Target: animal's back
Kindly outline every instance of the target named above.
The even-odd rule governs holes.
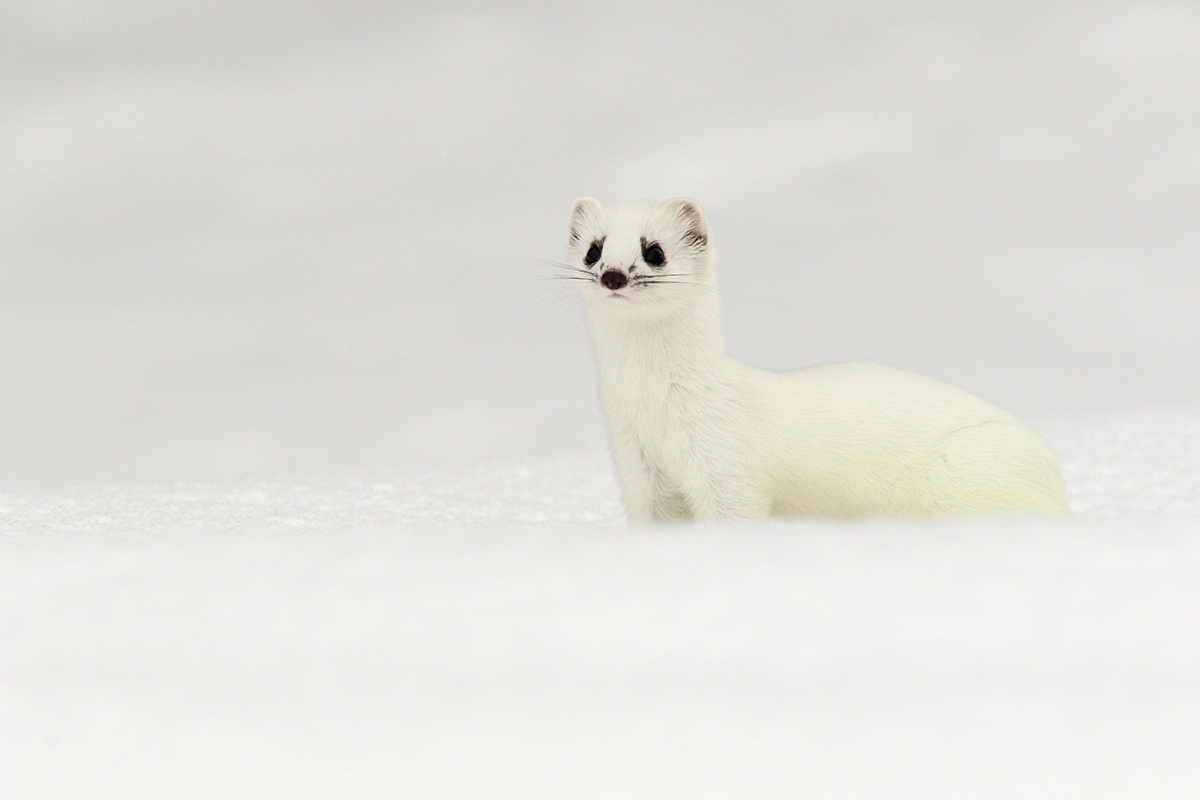
[[[773,516],[917,516],[1012,512],[1064,513],[1067,509],[1058,458],[1040,437],[1012,415],[967,392],[921,375],[875,363],[827,364],[778,374],[747,368],[748,404],[762,455],[758,480],[761,490],[770,497]]]

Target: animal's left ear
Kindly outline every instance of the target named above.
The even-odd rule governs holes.
[[[690,247],[705,249],[708,243],[707,224],[699,207],[693,200],[686,198],[678,198],[669,201],[663,205],[666,212],[680,223],[684,229],[682,240]]]

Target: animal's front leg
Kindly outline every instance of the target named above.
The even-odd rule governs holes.
[[[693,518],[700,521],[764,519],[770,515],[769,503],[757,495],[744,481],[730,480],[715,480],[698,487],[688,494],[688,502],[692,510]]]
[[[694,519],[703,521],[762,519],[770,516],[770,503],[767,497],[755,489],[747,449],[730,441],[718,451],[723,454],[723,458],[715,458],[704,450],[693,450],[686,455],[687,470],[683,478],[684,489],[683,493]]]
[[[654,522],[658,517],[656,513],[656,496],[654,476],[645,461],[640,447],[633,436],[627,432],[615,433],[609,437],[614,469],[620,489],[628,520],[632,524],[648,524]]]
[[[669,484],[662,472],[649,462],[639,444],[632,435],[612,437],[610,441],[614,466],[625,505],[628,519],[631,524],[648,524],[654,522],[675,521],[693,519],[693,513],[679,490]]]

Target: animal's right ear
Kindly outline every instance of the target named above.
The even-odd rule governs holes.
[[[576,200],[572,208],[570,220],[570,242],[572,246],[577,245],[582,237],[584,228],[588,222],[598,217],[602,209],[600,203],[593,198],[585,197]]]

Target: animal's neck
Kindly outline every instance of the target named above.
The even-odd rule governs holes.
[[[601,308],[591,318],[593,341],[602,382],[694,382],[698,376],[711,375],[726,359],[721,329],[719,308],[715,303],[681,309],[669,315],[644,318],[607,313]]]

